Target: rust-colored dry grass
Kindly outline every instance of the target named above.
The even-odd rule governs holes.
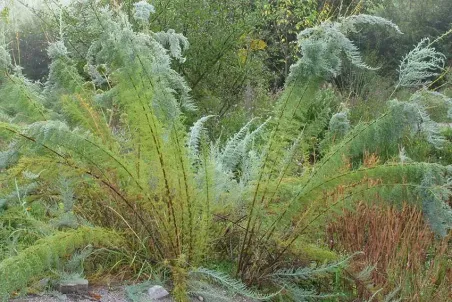
[[[352,265],[351,270],[358,272],[369,266],[375,267],[371,275],[372,290],[382,288],[381,294],[388,293],[400,287],[400,297],[405,301],[452,301],[452,252],[450,244],[450,237],[438,241],[424,220],[421,211],[406,204],[399,208],[361,203],[354,212],[347,211],[328,226],[328,237],[332,249],[349,252],[364,251],[363,255],[356,258]],[[358,294],[362,297],[370,296],[371,291],[364,289],[362,283],[358,288]]]

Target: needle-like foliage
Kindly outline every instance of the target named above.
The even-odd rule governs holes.
[[[288,82],[301,78],[329,77],[336,76],[341,72],[342,66],[342,53],[354,65],[361,68],[370,69],[374,68],[364,63],[357,47],[346,35],[351,32],[357,32],[356,26],[361,24],[380,25],[387,26],[394,29],[396,32],[401,33],[398,27],[390,21],[380,17],[372,16],[371,15],[354,15],[346,18],[342,18],[338,21],[327,21],[317,26],[303,30],[298,35],[298,43],[301,50],[301,59],[291,67],[291,73]]]
[[[0,262],[0,276],[2,276],[2,281],[0,284],[0,298],[5,302],[11,291],[24,288],[31,278],[38,276],[44,272],[53,268],[57,265],[60,258],[72,253],[78,248],[82,248],[89,244],[97,246],[103,246],[116,247],[121,245],[122,240],[120,236],[110,231],[99,228],[91,228],[85,227],[77,230],[58,233],[54,235],[41,240],[37,241],[35,245],[24,250],[16,256],[11,257]]]
[[[399,67],[399,81],[396,87],[418,87],[429,84],[435,77],[439,75],[444,67],[446,57],[441,53],[437,51],[432,47],[429,39],[425,38],[418,43],[415,48],[408,53],[402,60]]]
[[[60,22],[66,30],[48,50],[51,61],[48,78],[43,88],[26,80],[17,69],[4,64],[9,78],[0,84],[1,103],[0,132],[6,141],[0,154],[0,168],[5,176],[2,180],[1,209],[35,213],[32,204],[41,204],[53,217],[47,219],[54,228],[75,228],[54,236],[70,236],[87,230],[85,223],[124,233],[125,247],[134,258],[128,267],[140,276],[153,265],[162,264],[172,275],[176,300],[185,301],[188,293],[202,292],[211,295],[213,291],[205,287],[206,280],[214,281],[237,293],[261,300],[284,294],[283,287],[289,288],[293,299],[332,297],[316,291],[312,283],[304,284],[308,276],[324,277],[342,266],[334,262],[311,268],[299,261],[322,235],[319,231],[331,215],[345,207],[352,207],[355,201],[378,196],[380,200],[397,203],[407,199],[422,208],[434,230],[443,237],[452,225],[452,212],[446,202],[450,194],[450,167],[432,163],[398,161],[400,142],[419,139],[436,148],[441,148],[445,141],[422,101],[390,101],[385,114],[370,123],[351,126],[345,109],[341,110],[333,91],[321,89],[323,81],[340,73],[343,53],[356,66],[367,68],[356,47],[346,36],[360,24],[380,24],[399,29],[386,19],[364,15],[348,17],[337,22],[327,22],[299,34],[302,58],[292,68],[291,77],[270,118],[259,123],[255,118],[224,140],[209,141],[205,125],[210,116],[202,117],[187,131],[184,112],[195,110],[187,83],[171,66],[173,60],[183,61],[182,53],[188,46],[187,39],[173,31],[153,33],[148,25],[153,7],[145,1],[136,3],[134,15],[142,24],[135,27],[121,10],[98,6],[96,1],[75,2],[62,12]],[[225,259],[224,249],[236,272],[236,279],[221,272],[198,268],[213,258]],[[5,292],[25,285],[31,274],[27,271],[1,289]],[[18,264],[24,256],[0,263],[0,270],[23,272]],[[57,243],[53,236],[24,251],[46,250]],[[276,290],[262,294],[248,289],[245,284],[267,284]],[[82,238],[83,244],[104,242],[103,230]],[[48,267],[49,261],[38,256],[32,274],[38,274]],[[317,247],[310,256],[331,260],[332,253]],[[18,110],[10,96],[17,93],[23,110]],[[87,42],[77,39],[85,26]],[[55,252],[61,257],[63,246]],[[85,62],[83,69],[76,63]]]

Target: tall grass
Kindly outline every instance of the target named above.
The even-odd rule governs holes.
[[[332,223],[328,227],[328,240],[332,249],[345,252],[363,251],[363,255],[358,255],[351,264],[350,270],[358,272],[363,270],[367,267],[373,267],[370,277],[370,281],[367,285],[371,284],[373,290],[380,289],[382,295],[398,289],[400,297],[405,301],[449,301],[452,297],[452,267],[451,236],[438,240],[427,225],[420,210],[405,203],[401,207],[376,205],[361,202],[355,211],[346,211]],[[365,287],[361,286],[359,296],[368,298],[372,295],[370,290]]]

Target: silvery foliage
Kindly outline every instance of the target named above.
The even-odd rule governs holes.
[[[249,289],[244,283],[239,280],[231,278],[228,274],[200,267],[196,269],[191,270],[188,275],[190,281],[199,281],[197,282],[190,282],[190,292],[201,294],[207,293],[209,296],[212,295],[212,291],[208,291],[209,288],[206,288],[207,283],[205,282],[200,283],[204,278],[222,287],[234,296],[238,294],[244,297],[259,301],[267,301],[279,295],[282,289],[271,294],[262,294],[256,291]],[[220,295],[212,297],[216,301],[220,301],[222,300]],[[229,297],[230,299],[229,301],[233,300],[233,297]],[[212,286],[209,287],[212,289]]]
[[[396,32],[401,33],[397,25],[386,19],[379,17],[362,14],[339,19],[339,21],[326,21],[319,25],[312,28],[305,29],[298,34],[298,42],[301,52],[301,57],[298,62],[291,66],[291,72],[288,79],[288,83],[297,79],[302,79],[308,77],[319,78],[335,77],[341,73],[342,65],[342,53],[355,66],[366,69],[376,69],[364,63],[357,47],[346,35],[357,32],[356,26],[361,24],[380,25],[387,26],[395,30]]]
[[[446,57],[441,53],[436,51],[430,44],[430,40],[426,38],[418,42],[417,46],[406,55],[401,62],[399,68],[399,81],[397,87],[417,87],[430,84],[433,78],[439,75],[445,64]]]
[[[151,13],[155,13],[155,9],[153,5],[150,4],[146,1],[142,0],[142,1],[135,3],[134,4],[135,11],[133,16],[136,20],[145,22],[145,23],[149,22],[149,18]]]
[[[147,82],[151,81],[158,85],[152,85],[155,89],[152,104],[160,118],[172,120],[179,116],[181,107],[187,110],[196,110],[189,94],[190,89],[182,77],[171,68],[171,56],[152,32],[135,32],[125,15],[121,13],[114,15],[109,9],[105,8],[99,10],[93,17],[92,25],[110,29],[108,31],[90,30],[90,32],[97,32],[98,36],[91,45],[86,54],[88,70],[91,70],[92,79],[97,83],[101,83],[103,78],[120,73],[134,77],[141,76],[143,81]],[[170,37],[172,33],[168,31],[166,39],[171,42],[172,53],[182,58],[181,53],[189,44],[182,35],[174,33],[176,37]],[[101,99],[114,93],[107,91],[101,95],[97,96]],[[183,45],[179,49],[173,44],[177,41]],[[99,68],[103,70],[105,74],[99,73]]]
[[[337,137],[343,137],[347,134],[350,129],[350,122],[348,118],[349,111],[348,109],[344,109],[344,110],[333,115],[330,120],[329,125],[329,131],[334,135]]]
[[[446,112],[444,112],[446,119],[452,119],[452,99],[438,92],[430,91],[426,89],[422,89],[413,94],[410,99],[409,102],[403,103],[406,111],[411,111],[411,114],[407,114],[407,116],[411,116],[413,119],[410,123],[412,131],[423,133],[429,143],[430,143],[436,148],[441,149],[446,140],[441,133],[441,124],[433,120],[432,119],[427,110],[427,106],[438,106],[442,102],[441,106],[444,106]],[[430,104],[433,100],[437,102],[434,104]]]
[[[217,148],[215,153],[218,164],[222,166],[225,171],[233,171],[237,166],[243,158],[247,157],[247,152],[250,145],[255,137],[265,126],[267,122],[266,122],[261,125],[256,129],[252,132],[250,129],[255,119],[252,119],[233,136],[227,140],[225,145],[221,148]]]
[[[451,98],[440,92],[426,89],[420,89],[411,96],[409,101],[422,105],[427,106],[432,106],[433,108],[437,107],[443,109],[444,109],[443,116],[443,120],[436,120],[436,122],[452,121],[452,98]]]
[[[187,143],[190,155],[193,158],[197,158],[199,155],[199,149],[201,141],[201,139],[203,136],[206,130],[204,126],[205,122],[212,117],[214,116],[212,115],[208,115],[210,116],[206,116],[202,117],[196,121],[190,129],[190,130]]]
[[[428,142],[437,149],[441,149],[444,144],[445,139],[440,130],[439,124],[431,119],[425,107],[417,102],[400,102],[396,100],[389,101],[389,109],[393,115],[399,117],[396,121],[392,121],[400,124],[393,124],[394,131],[398,132],[398,128],[402,129],[408,126],[412,135],[419,133],[423,135]]]
[[[9,168],[12,165],[16,163],[19,157],[18,153],[15,149],[16,146],[15,143],[11,143],[4,151],[0,151],[0,170]]]
[[[426,216],[431,227],[436,234],[443,238],[447,235],[452,228],[452,210],[448,203],[452,194],[452,179],[447,179],[445,183],[443,177],[438,174],[432,166],[424,175],[421,184],[418,189],[422,202],[423,213]],[[447,166],[449,176],[452,171],[452,166]]]
[[[11,62],[12,62],[10,54],[7,48],[7,45],[5,37],[5,31],[4,26],[5,25],[1,24],[0,31],[0,68],[2,71],[6,70],[11,66]]]
[[[1,45],[0,48],[0,68],[1,70],[5,70],[9,68],[11,64],[11,58],[9,53],[5,45]]]
[[[161,44],[165,47],[169,48],[170,55],[174,58],[178,59],[182,64],[186,59],[182,56],[182,52],[188,49],[189,45],[188,39],[181,34],[177,33],[172,29],[170,29],[166,32],[158,32],[154,34],[154,38]]]
[[[408,163],[412,162],[412,159],[407,155],[406,150],[403,146],[401,148],[400,146],[399,155],[399,159],[401,163]]]
[[[243,127],[223,145],[218,142],[212,145],[211,152],[216,171],[224,176],[229,178],[229,182],[225,182],[218,181],[218,186],[223,189],[218,192],[230,192],[234,193],[231,199],[234,202],[238,202],[243,199],[244,194],[248,187],[249,182],[256,179],[262,162],[262,154],[255,151],[253,147],[256,138],[268,124],[269,120],[266,121],[253,130],[251,128],[254,121],[253,119]],[[235,173],[240,169],[240,175],[236,177]],[[227,187],[227,183],[231,183],[232,187]]]
[[[59,58],[65,57],[68,56],[68,51],[63,41],[59,40],[59,41],[53,43],[49,43],[49,45],[47,49],[47,53],[50,59],[55,60]]]
[[[223,202],[222,192],[229,192],[228,201],[234,203],[242,200],[246,190],[250,181],[256,179],[262,159],[262,154],[258,154],[253,148],[253,143],[255,139],[262,131],[267,124],[269,119],[251,131],[254,120],[249,122],[223,144],[218,141],[214,143],[210,143],[210,150],[207,162],[201,159],[200,148],[201,139],[205,132],[204,123],[213,116],[209,116],[200,118],[191,128],[187,140],[189,155],[194,165],[197,169],[196,181],[200,184],[204,183],[208,173],[216,176],[212,179],[215,190],[213,192],[213,199],[217,202]],[[240,175],[235,174],[240,169]],[[210,170],[210,172],[205,171]]]

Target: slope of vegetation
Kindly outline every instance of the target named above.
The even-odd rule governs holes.
[[[380,57],[368,50],[360,51],[351,38],[365,39],[364,33],[389,32],[395,37],[405,35],[391,20],[369,14],[383,9],[362,2],[309,1],[294,4],[290,1],[258,1],[254,6],[246,1],[104,1],[86,0],[63,3],[43,1],[42,8],[18,0],[2,10],[0,39],[0,255],[0,297],[5,300],[45,277],[66,278],[83,275],[98,280],[106,276],[128,281],[164,280],[177,301],[187,301],[189,296],[201,296],[208,301],[229,301],[237,294],[260,301],[447,301],[452,298],[451,207],[452,146],[451,137],[452,104],[447,57],[435,48],[448,38],[452,30],[422,39],[397,60],[398,66],[378,68]],[[22,53],[18,9],[27,9],[31,17],[20,28],[41,26],[48,58],[48,75],[39,82],[43,67],[21,62],[31,54]]]

